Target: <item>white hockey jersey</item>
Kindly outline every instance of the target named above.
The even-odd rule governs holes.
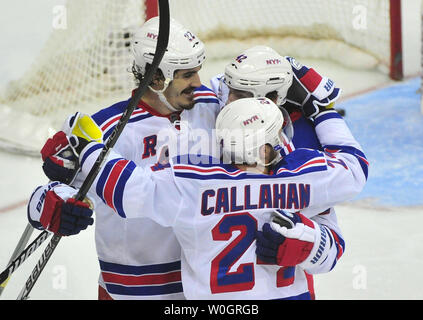
[[[352,136],[343,119],[334,111],[320,114],[316,121],[316,132],[325,151],[298,149],[287,156],[279,163],[272,175],[254,174],[239,170],[233,166],[219,163],[210,157],[203,157],[201,164],[193,163],[190,156],[178,156],[160,170],[153,171],[145,167],[140,167],[113,150],[90,191],[114,209],[116,217],[126,218],[127,226],[141,217],[149,217],[162,226],[172,228],[182,248],[182,278],[185,296],[189,299],[300,299],[308,295],[308,289],[305,271],[314,273],[330,271],[342,249],[342,240],[337,239],[336,219],[332,214],[315,216],[317,212],[352,198],[362,190],[367,178],[368,163],[358,143]],[[290,212],[300,212],[318,223],[326,225],[333,230],[330,240],[333,246],[333,254],[320,264],[308,270],[303,270],[299,267],[282,267],[257,263],[255,251],[255,234],[269,218],[273,208],[281,208]],[[99,144],[91,143],[83,150],[82,176],[87,174],[98,155]],[[120,170],[125,177],[125,184],[120,183],[114,170]],[[137,247],[151,248],[151,239],[138,243]],[[105,212],[99,210],[97,219]]]
[[[96,246],[101,272],[99,280],[100,285],[107,290],[112,299],[183,299],[181,276],[181,253],[179,244],[171,228],[166,226],[162,226],[150,219],[140,218],[129,221],[118,216],[113,209],[100,200],[92,199],[99,204],[96,206],[95,229]],[[215,126],[215,119],[220,108],[216,97],[207,87],[203,86],[195,90],[195,98],[196,104],[193,109],[173,114],[168,117],[159,115],[142,101],[133,113],[117,142],[114,149],[127,159],[131,160],[130,165],[138,166],[150,171],[161,168],[159,160],[161,145],[167,143],[166,139],[161,139],[160,132],[166,134],[167,130],[177,134],[186,134],[185,129],[191,130],[202,129],[209,131]],[[95,121],[103,131],[105,140],[109,137],[127,105],[129,100],[116,104],[100,111],[92,116]],[[39,222],[40,211],[36,209],[39,202],[43,201],[43,192],[52,186],[48,185],[35,191],[29,204],[29,220],[41,229]],[[128,176],[125,172],[121,172],[114,185],[110,182],[106,184],[106,190],[112,189],[117,190],[110,201],[121,196]],[[78,176],[73,186],[79,187],[83,180]],[[116,202],[114,209],[120,211],[120,205]],[[180,123],[171,123],[180,116]]]

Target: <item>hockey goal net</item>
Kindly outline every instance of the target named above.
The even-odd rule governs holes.
[[[66,25],[53,30],[43,49],[30,68],[19,80],[11,82],[0,92],[0,111],[2,119],[0,130],[0,144],[3,149],[37,155],[44,141],[59,128],[66,116],[76,111],[91,113],[122,99],[127,99],[135,85],[130,71],[132,63],[130,44],[133,31],[143,23],[147,17],[157,15],[157,0],[67,0],[65,7]],[[397,79],[401,78],[401,17],[399,0],[268,0],[264,1],[250,0],[169,0],[171,16],[190,28],[205,42],[208,58],[230,59],[249,46],[263,44],[271,46],[282,54],[302,58],[306,57],[332,60],[352,68],[377,69]]]

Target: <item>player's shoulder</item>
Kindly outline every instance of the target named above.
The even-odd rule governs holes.
[[[283,158],[274,168],[274,173],[279,176],[284,177],[300,175],[306,173],[321,171],[327,170],[326,160],[322,152],[313,149],[301,148],[302,149],[297,149]]]
[[[211,89],[204,85],[201,85],[201,86],[195,89],[194,92],[194,99],[196,103],[202,102],[203,103],[215,103],[219,104],[219,101],[216,94]]]
[[[116,116],[123,114],[123,113],[127,107],[129,102],[129,100],[124,100],[116,103],[112,105],[102,109],[93,114],[92,117],[94,120],[99,126],[104,123],[109,119]]]
[[[110,134],[112,129],[118,122],[121,117],[128,106],[130,99],[118,102],[110,106],[100,110],[92,115],[92,118],[105,134],[105,139]],[[142,108],[136,108],[130,117],[129,123],[132,123],[153,117],[154,116]]]
[[[216,179],[228,179],[239,178],[244,173],[235,167],[229,164],[224,164],[218,159],[208,155],[188,154],[184,155],[178,155],[172,159],[172,166],[174,174],[176,177],[202,181]]]

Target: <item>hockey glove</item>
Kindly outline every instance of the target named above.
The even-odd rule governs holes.
[[[41,213],[40,222],[45,229],[62,236],[66,236],[78,234],[81,230],[85,230],[88,226],[93,224],[94,221],[92,217],[93,212],[89,204],[81,201],[77,201],[73,198],[70,198],[66,201],[52,190],[47,191]]]
[[[43,170],[47,177],[52,181],[59,181],[67,184],[71,183],[77,172],[79,167],[78,162],[78,157],[71,146],[68,138],[63,131],[58,131],[53,137],[48,139],[41,151],[43,163]]]
[[[301,264],[309,257],[320,230],[316,230],[316,224],[312,221],[299,213],[288,213],[281,210],[275,210],[271,223],[264,223],[262,231],[257,231],[256,252],[259,259],[265,263],[276,264],[282,266],[295,266]]]
[[[314,97],[313,96],[303,105],[302,109],[304,116],[310,119],[316,117],[319,113],[330,110],[334,110],[333,108],[335,104],[334,102],[327,104],[325,104],[321,102]]]
[[[78,113],[68,118],[63,127],[63,130],[55,134],[52,138],[48,139],[41,151],[43,162],[43,170],[47,177],[52,181],[59,181],[63,183],[71,184],[79,168],[78,156],[80,152],[86,145],[89,141],[94,140],[98,142],[102,142],[102,131],[89,116]]]

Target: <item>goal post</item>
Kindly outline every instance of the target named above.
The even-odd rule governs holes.
[[[390,45],[391,49],[390,62],[390,77],[395,80],[402,80],[404,76],[403,73],[403,62],[402,39],[402,19],[401,14],[402,10],[401,5],[401,0],[390,0],[390,23],[391,41]]]
[[[148,20],[153,17],[154,17],[158,16],[159,12],[158,8],[158,4],[157,0],[144,0],[145,6],[145,19]]]
[[[145,20],[158,14],[157,0],[67,0],[65,4],[67,16],[67,29],[53,29],[41,52],[21,78],[10,83],[0,91],[0,114],[2,121],[0,128],[0,148],[38,156],[44,141],[58,129],[67,115],[79,111],[89,114],[123,99],[128,99],[132,90],[136,87],[131,70],[133,60],[130,48],[131,39],[134,32]],[[195,32],[206,45],[207,62],[216,58],[229,60],[248,47],[261,44],[271,46],[282,55],[290,55],[300,59],[315,58],[332,61],[353,69],[378,70],[397,80],[402,79],[401,0],[222,0],[170,0],[170,15]]]

